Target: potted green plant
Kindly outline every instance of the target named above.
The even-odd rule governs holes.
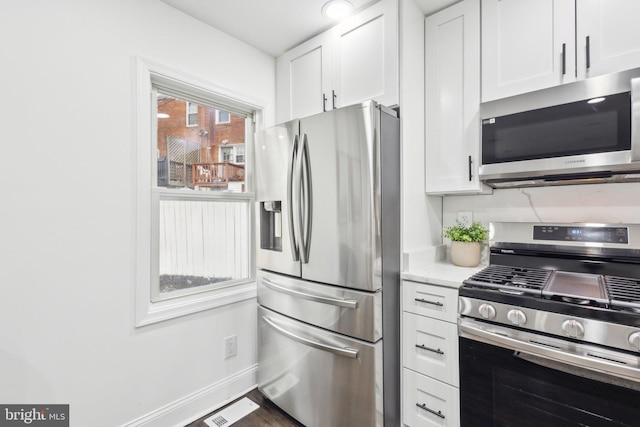
[[[488,230],[481,222],[474,222],[468,226],[457,221],[455,225],[444,228],[443,237],[451,239],[451,261],[456,265],[466,267],[473,267],[479,265],[481,254],[481,243],[488,239]]]

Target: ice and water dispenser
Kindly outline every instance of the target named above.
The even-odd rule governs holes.
[[[260,203],[260,229],[261,249],[277,251],[282,252],[282,220],[281,201],[265,201]]]

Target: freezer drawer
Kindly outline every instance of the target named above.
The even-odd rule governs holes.
[[[333,427],[337,426],[368,427],[383,425],[382,340],[374,344],[338,335],[291,319],[259,306],[258,311],[259,344],[258,349],[258,387],[263,394],[286,412],[308,427]]]
[[[346,335],[372,342],[378,341],[382,336],[382,291],[374,292],[366,292],[332,286],[318,284],[258,270],[257,272],[258,304],[280,313],[305,322]]]

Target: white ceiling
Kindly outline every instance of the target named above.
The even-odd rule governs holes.
[[[337,24],[321,14],[322,6],[329,0],[160,0],[163,2],[187,14],[269,54],[276,57],[291,48]],[[460,0],[413,0],[426,16]],[[358,11],[379,0],[349,0]]]

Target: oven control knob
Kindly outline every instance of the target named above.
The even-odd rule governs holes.
[[[585,333],[584,327],[579,321],[573,319],[567,320],[562,323],[562,330],[564,331],[565,335],[571,338],[575,338],[580,339],[584,337],[584,331]]]
[[[635,332],[631,334],[630,334],[628,338],[629,343],[633,348],[636,351],[640,351],[640,332]]]
[[[495,309],[492,305],[485,303],[484,303],[479,306],[479,313],[483,318],[487,319],[491,319],[495,318],[496,314],[496,310]]]
[[[512,309],[514,310],[510,310],[507,314],[507,318],[511,321],[511,323],[517,326],[521,326],[525,324],[527,320],[525,313],[523,311],[516,309]]]

